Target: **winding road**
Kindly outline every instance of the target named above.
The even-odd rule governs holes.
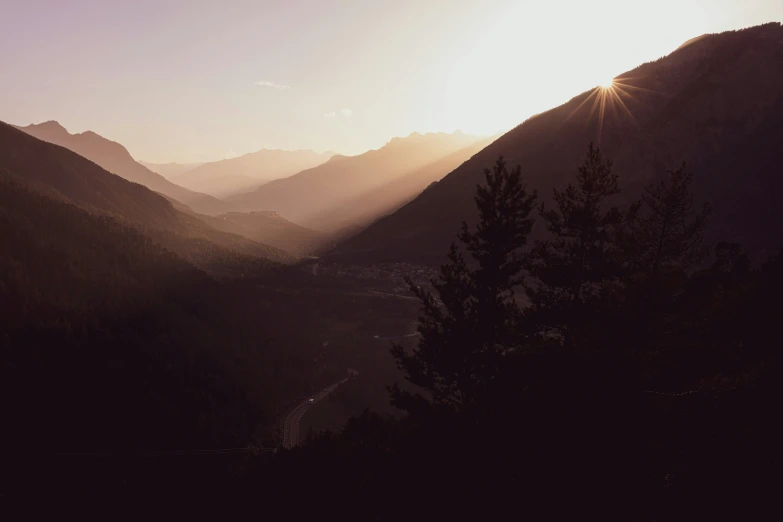
[[[350,377],[346,377],[300,403],[296,408],[287,415],[284,421],[283,432],[283,447],[287,449],[293,448],[298,444],[299,440],[300,421],[308,409],[325,398],[340,385],[348,381]]]

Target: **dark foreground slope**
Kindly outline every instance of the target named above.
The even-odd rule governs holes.
[[[383,261],[404,260],[438,262],[462,220],[474,221],[473,197],[475,185],[483,179],[483,171],[501,155],[512,165],[521,164],[527,183],[545,198],[550,197],[552,188],[562,188],[578,166],[589,141],[597,142],[608,157],[613,158],[626,201],[637,198],[642,186],[685,161],[694,174],[697,197],[710,201],[717,210],[708,237],[743,242],[755,256],[766,257],[781,240],[783,217],[780,143],[783,138],[783,28],[777,22],[754,28],[698,38],[658,61],[646,64],[619,76],[613,89],[587,91],[559,107],[527,120],[480,152],[400,210],[378,222],[337,249],[347,259]]]
[[[178,211],[162,196],[110,173],[68,150],[36,139],[2,123],[0,133],[0,301],[2,305],[2,382],[7,424],[3,436],[24,447],[34,446],[56,429],[56,448],[146,447],[247,442],[262,409],[270,410],[286,393],[302,394],[297,375],[289,375],[282,385],[269,363],[283,357],[295,372],[312,376],[312,363],[303,363],[295,350],[282,356],[290,346],[306,346],[287,324],[293,320],[285,310],[268,310],[269,323],[233,309],[237,306],[251,313],[262,292],[254,294],[229,282],[218,283],[196,265],[218,274],[256,276],[250,286],[264,288],[258,277],[278,278],[281,266],[260,255],[281,252],[237,236],[222,233]],[[253,373],[253,387],[242,379],[243,372]]]
[[[0,128],[0,402],[4,422],[0,442],[0,492],[9,496],[36,491],[81,493],[132,484],[139,477],[125,456],[151,451],[175,453],[175,459],[163,461],[173,475],[163,475],[156,456],[144,461],[143,483],[168,487],[173,479],[199,481],[213,474],[209,464],[194,476],[176,462],[177,452],[244,447],[252,443],[273,447],[279,442],[277,424],[288,409],[309,395],[344,377],[346,367],[362,368],[357,362],[368,358],[367,367],[375,364],[375,354],[366,354],[358,340],[369,339],[377,331],[394,331],[388,319],[404,323],[393,303],[300,270],[258,256],[281,251],[211,228],[195,217],[176,210],[163,196],[112,174],[67,149],[40,141],[4,124]],[[385,327],[370,329],[372,320]]]
[[[0,178],[0,395],[4,421],[0,442],[0,491],[9,496],[34,492],[81,494],[98,488],[141,487],[160,477],[157,487],[171,487],[172,475],[160,475],[162,465],[183,481],[191,475],[177,460],[176,452],[244,447],[252,443],[273,447],[278,443],[277,425],[282,415],[303,398],[343,377],[347,366],[358,367],[346,349],[359,348],[352,331],[371,307],[382,322],[394,314],[393,303],[373,296],[363,298],[290,267],[268,266],[243,279],[214,279],[120,218],[79,208],[59,193],[21,182],[4,173]],[[150,451],[175,453],[162,461],[155,457],[144,460],[146,474],[138,475],[124,456]],[[199,481],[213,475],[209,459],[197,459]],[[237,270],[236,259],[227,259],[225,268]],[[327,351],[323,346],[324,339],[332,340]],[[368,339],[375,329],[360,336]]]
[[[288,268],[272,269],[265,278],[217,281],[116,218],[88,213],[63,199],[44,195],[6,179],[0,179],[0,312],[3,318],[0,335],[4,463],[12,456],[26,470],[38,455],[53,458],[63,452],[120,452],[142,450],[180,450],[246,446],[258,429],[266,430],[286,406],[335,376],[315,363],[320,337],[318,322],[294,290],[301,285]],[[5,493],[25,485],[4,468],[1,476]]]
[[[43,196],[6,179],[0,180],[0,239],[2,246],[0,285],[3,321],[2,352],[3,395],[8,417],[4,436],[25,447],[48,440],[53,429],[57,436],[47,444],[81,451],[122,443],[149,446],[153,440],[164,445],[174,440],[205,444],[211,436],[199,429],[190,410],[224,417],[220,423],[230,431],[213,433],[218,440],[233,431],[246,434],[251,427],[233,424],[249,413],[248,406],[232,385],[220,390],[221,370],[194,335],[206,333],[196,323],[201,292],[210,288],[209,277],[162,247],[146,236],[111,217],[93,215],[65,202]],[[219,407],[209,406],[211,394]],[[179,349],[183,342],[190,347],[186,352]],[[186,302],[197,307],[189,312]]]

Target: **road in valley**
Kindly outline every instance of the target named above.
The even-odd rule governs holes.
[[[408,334],[393,336],[389,336],[385,337],[375,336],[376,341],[377,340],[392,340],[408,338],[420,336],[420,332],[416,332]]]
[[[295,409],[288,414],[284,421],[283,432],[283,447],[287,449],[295,447],[299,441],[300,421],[308,409],[313,406],[326,397],[339,386],[347,381],[350,377],[346,377],[300,403]]]
[[[379,296],[386,297],[392,297],[401,299],[417,301],[419,300],[417,297],[405,295],[388,293],[372,290],[367,290],[368,293]]]

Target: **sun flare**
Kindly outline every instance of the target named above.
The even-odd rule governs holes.
[[[601,83],[600,86],[601,88],[605,89],[609,89],[613,87],[615,82],[614,79],[615,78],[613,78],[609,80]]]

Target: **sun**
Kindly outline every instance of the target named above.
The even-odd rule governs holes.
[[[610,79],[610,80],[603,82],[599,85],[602,89],[609,89],[613,88],[615,82],[614,78]]]

